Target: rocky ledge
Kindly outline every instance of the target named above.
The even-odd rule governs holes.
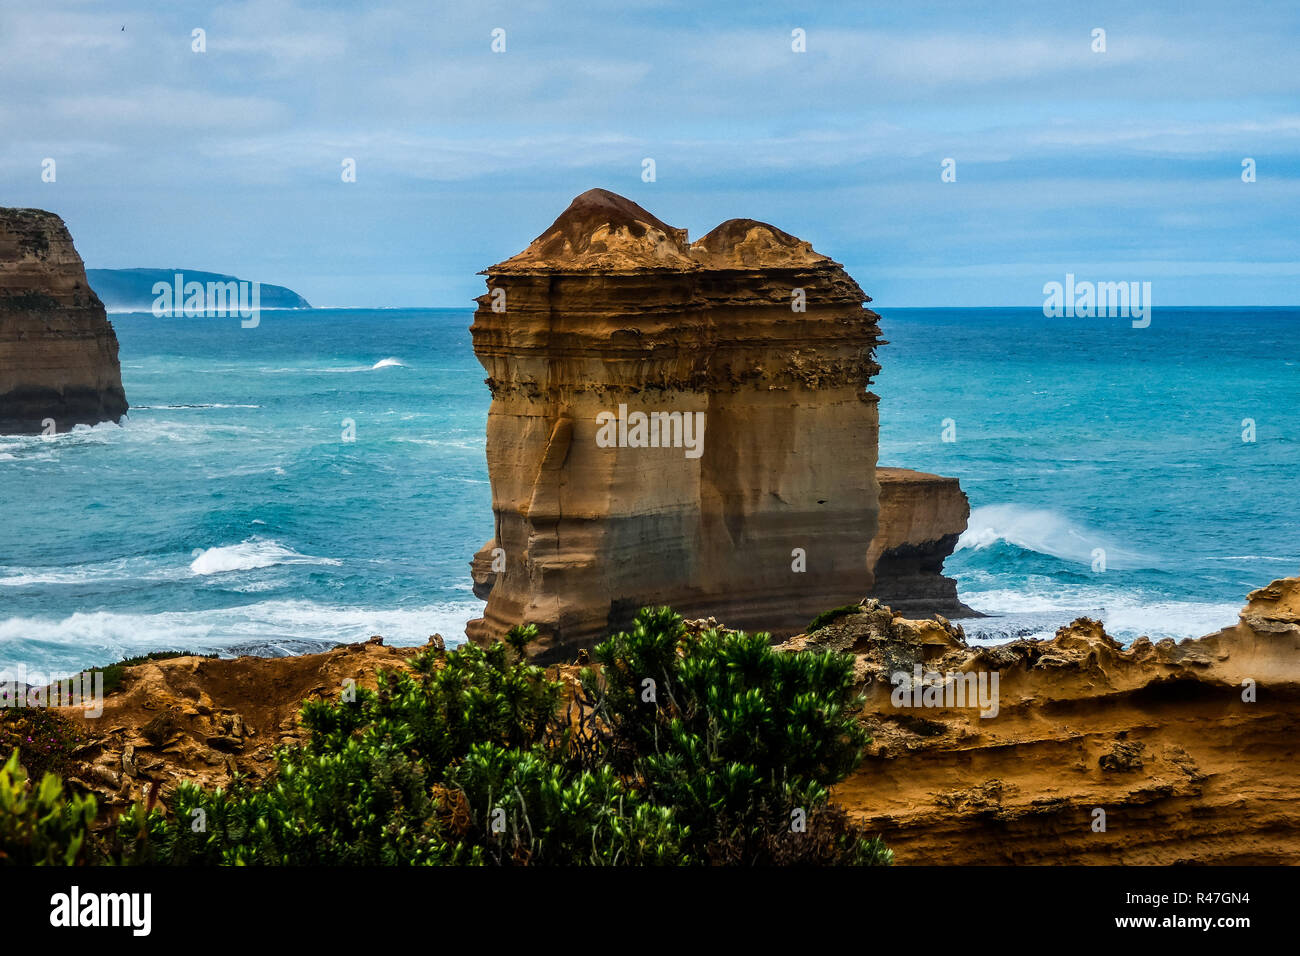
[[[61,218],[43,210],[0,208],[0,434],[30,434],[69,430],[75,425],[119,420],[129,408],[122,385],[117,339],[101,302],[88,285],[83,263]]]
[[[231,659],[185,656],[156,660],[125,667],[120,689],[105,696],[103,713],[92,719],[76,706],[59,710],[82,726],[84,741],[74,755],[78,769],[67,779],[72,786],[95,794],[102,806],[112,810],[149,797],[155,786],[164,799],[182,779],[206,787],[228,786],[236,775],[253,782],[263,781],[275,770],[274,751],[277,746],[298,746],[304,736],[298,718],[303,701],[339,697],[350,684],[374,690],[378,670],[399,670],[418,649],[386,647],[377,636],[366,643],[347,645],[323,653],[277,658],[243,657]]]
[[[968,646],[960,628],[943,619],[905,620],[873,601],[819,631],[787,641],[785,648],[828,648],[854,653],[873,743],[862,766],[836,789],[836,799],[884,836],[900,863],[989,864],[1219,864],[1300,863],[1300,778],[1295,769],[1296,740],[1300,738],[1300,580],[1292,577],[1251,593],[1236,625],[1202,638],[1184,641],[1139,639],[1126,648],[1107,635],[1100,622],[1080,618],[1048,641],[1022,641],[991,647]]]
[[[965,531],[970,512],[968,500],[957,479],[899,468],[880,467],[875,470],[879,486],[879,530],[868,551],[868,565],[873,569],[874,583],[871,596],[900,613],[911,616],[943,615],[952,618],[981,616],[959,600],[955,580],[943,575],[944,560],[952,553],[961,534]]]

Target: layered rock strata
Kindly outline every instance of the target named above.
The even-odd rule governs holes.
[[[475,641],[490,641],[520,622],[539,626],[536,657],[555,660],[627,622],[641,605],[669,604],[688,616],[715,615],[737,625],[792,634],[824,608],[860,599],[873,585],[866,552],[877,529],[877,397],[868,392],[879,335],[876,314],[863,307],[869,299],[838,264],[782,230],[754,220],[729,220],[695,242],[629,200],[602,189],[583,194],[523,252],[486,270],[487,284],[470,331],[492,395],[486,442],[495,520],[495,537],[475,559],[475,587],[488,598],[484,616],[466,629]]]
[[[870,547],[867,558],[875,579],[871,595],[894,610],[910,616],[943,615],[949,617],[979,616],[959,600],[955,580],[943,575],[943,562],[953,551],[960,535],[965,531],[970,511],[968,500],[957,479],[898,468],[876,468],[879,490],[879,530]]]
[[[119,420],[128,407],[121,380],[117,339],[100,300],[87,284],[83,263],[62,220],[52,213],[30,209],[0,209],[0,433],[23,434],[70,430],[74,425]]]
[[[1080,618],[1049,641],[1024,640],[993,647],[968,647],[961,630],[942,618],[909,622],[875,601],[815,632],[786,642],[785,649],[822,648],[852,652],[866,702],[863,717],[874,739],[863,765],[835,790],[834,798],[885,838],[900,863],[993,864],[1217,864],[1300,863],[1300,778],[1295,765],[1296,740],[1300,738],[1300,580],[1292,577],[1251,593],[1236,625],[1202,638],[1184,641],[1139,639],[1126,647],[1109,637],[1099,622]],[[947,692],[973,680],[982,685],[993,708]]]

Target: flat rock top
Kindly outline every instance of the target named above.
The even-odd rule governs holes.
[[[0,207],[0,222],[7,225],[18,224],[33,224],[38,223],[63,225],[63,220],[56,214],[42,209],[15,207]]]
[[[63,220],[54,213],[37,209],[0,207],[0,267],[11,266],[23,259],[42,258],[49,254],[51,241],[70,244],[71,239]]]
[[[5,259],[9,260],[22,255],[38,255],[48,251],[49,240],[71,242],[66,225],[58,215],[44,210],[24,208],[10,208],[0,207],[0,239],[6,243]]]
[[[909,469],[893,467],[877,467],[876,474],[878,481],[882,484],[900,485],[905,484],[920,484],[957,483],[959,479],[929,473],[925,473]]]
[[[7,311],[15,307],[22,311],[30,310],[32,304],[28,299],[33,294],[52,298],[62,307],[101,306],[87,284],[82,262],[76,251],[66,225],[58,215],[44,210],[21,208],[0,208],[0,307]]]

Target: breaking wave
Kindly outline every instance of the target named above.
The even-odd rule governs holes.
[[[959,620],[972,643],[994,644],[1022,638],[1046,639],[1052,637],[1057,629],[1080,617],[1088,617],[1102,621],[1110,635],[1126,644],[1140,636],[1181,639],[1204,636],[1236,623],[1241,603],[1183,602],[1163,600],[1139,593],[1109,590],[1101,587],[1058,585],[1030,586],[973,592],[962,591],[962,599],[972,608],[991,617]]]
[[[1074,523],[1052,510],[1028,508],[1012,504],[998,504],[975,508],[969,518],[966,531],[959,538],[955,550],[984,550],[1001,543],[1078,564],[1091,565],[1096,549],[1104,549],[1107,566],[1118,568],[1141,566],[1145,559],[1140,555],[1116,546],[1100,533]]]
[[[284,546],[273,540],[254,537],[235,545],[222,546],[207,549],[198,554],[190,564],[190,570],[197,575],[209,575],[257,569],[281,565],[297,564],[340,565],[340,561],[336,559],[303,555]]]

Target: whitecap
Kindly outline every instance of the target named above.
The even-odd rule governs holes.
[[[162,564],[159,557],[143,556],[121,558],[95,563],[55,567],[0,567],[0,587],[21,587],[63,585],[76,586],[109,582],[177,580],[184,575],[184,570]]]
[[[132,406],[132,411],[143,410],[194,410],[217,409],[259,409],[264,407],[258,404],[245,404],[235,403],[231,404],[219,403],[205,403],[201,404],[179,404],[157,405],[138,405]]]
[[[339,565],[343,563],[337,559],[304,555],[290,549],[273,540],[253,537],[238,544],[209,548],[196,555],[189,568],[193,574],[204,576],[293,564]]]
[[[1294,564],[1300,565],[1300,559],[1292,557],[1269,556],[1263,555],[1242,555],[1238,556],[1211,556],[1206,558],[1206,560],[1213,561],[1263,561]]]
[[[1215,602],[1185,602],[1154,599],[1148,595],[1088,585],[1069,586],[1057,583],[1041,585],[1024,584],[1019,587],[974,592],[960,588],[961,599],[972,608],[990,616],[986,618],[960,620],[971,642],[977,644],[996,644],[1019,638],[1048,639],[1061,627],[1080,617],[1089,617],[1101,621],[1110,635],[1125,644],[1138,637],[1186,639],[1204,636],[1236,623],[1241,605]]]

